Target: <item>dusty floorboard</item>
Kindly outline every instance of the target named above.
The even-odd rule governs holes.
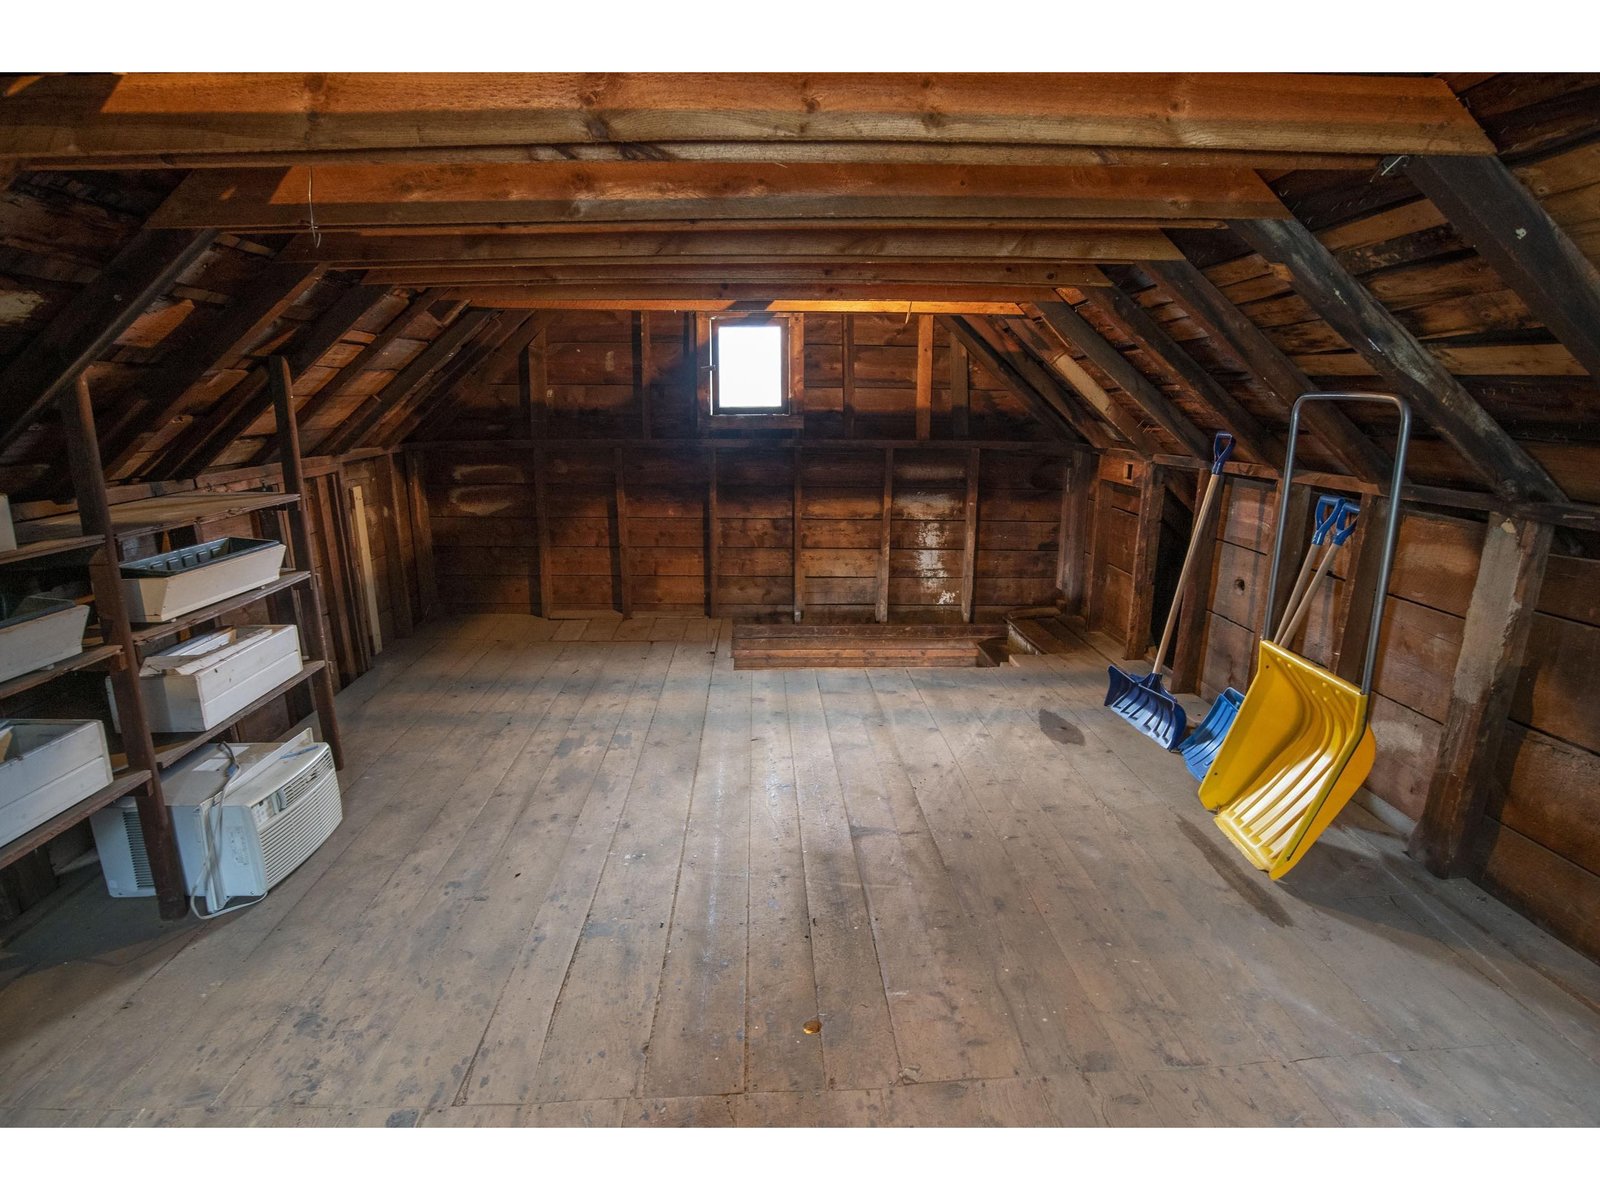
[[[1280,886],[1247,869],[1199,808],[1185,769],[1102,708],[1103,660],[1095,652],[1020,659],[999,670],[733,671],[723,624],[681,618],[559,622],[489,615],[437,622],[394,648],[341,697],[350,762],[342,777],[347,818],[329,843],[260,905],[214,924],[160,925],[148,903],[109,900],[95,878],[21,926],[0,954],[0,1125],[1590,1125],[1600,1120],[1600,971],[1467,884],[1429,878],[1383,828],[1353,811]]]

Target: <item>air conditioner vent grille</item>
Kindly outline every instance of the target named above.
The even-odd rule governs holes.
[[[154,889],[154,880],[143,830],[136,807],[129,805],[121,809],[121,815],[128,843],[136,887],[143,889]]]
[[[315,771],[309,772],[295,783],[313,782],[314,786],[308,791],[302,788],[294,796],[285,796],[292,801],[261,833],[261,848],[267,886],[274,886],[285,878],[320,846],[339,823],[342,815],[337,775],[319,764]]]

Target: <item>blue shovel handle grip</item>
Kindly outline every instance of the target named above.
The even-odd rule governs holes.
[[[1336,547],[1344,545],[1354,531],[1360,512],[1360,505],[1353,501],[1341,499],[1334,518],[1336,526],[1333,532],[1333,542]]]
[[[1227,432],[1219,432],[1214,436],[1213,449],[1213,461],[1210,474],[1219,475],[1232,452],[1234,447],[1234,438],[1232,434]]]
[[[1316,506],[1311,544],[1315,546],[1323,545],[1329,533],[1333,531],[1345,503],[1344,498],[1331,494],[1326,494],[1319,497]]]

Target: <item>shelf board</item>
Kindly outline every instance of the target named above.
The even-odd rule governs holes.
[[[170,529],[217,521],[257,511],[285,506],[301,499],[297,493],[256,491],[220,492],[188,491],[111,505],[109,510],[114,531],[121,538],[157,533]],[[17,524],[18,539],[33,543],[40,539],[80,537],[82,532],[78,514],[73,512]]]
[[[218,737],[222,732],[266,704],[309,680],[327,666],[321,659],[306,662],[301,672],[260,697],[244,708],[233,714],[224,722],[203,732],[155,734],[155,750],[157,766],[167,768],[199,746]]]
[[[81,670],[117,656],[121,651],[120,646],[113,644],[98,644],[85,649],[77,655],[40,669],[0,682],[0,700],[17,695],[70,672]]]
[[[108,786],[58,814],[9,843],[0,847],[0,868],[7,866],[43,845],[62,832],[146,783],[151,775],[146,770],[128,770],[116,775]]]
[[[96,536],[78,534],[71,536],[48,538],[24,544],[13,550],[0,551],[0,567],[6,567],[20,562],[38,559],[100,545],[103,540]]]
[[[282,572],[275,582],[225,599],[164,622],[131,627],[134,643],[142,644],[171,635],[239,609],[309,579],[311,573],[302,570]]]

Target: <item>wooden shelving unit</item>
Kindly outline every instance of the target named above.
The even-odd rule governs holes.
[[[274,358],[271,374],[284,476],[284,491],[202,492],[186,490],[113,505],[109,501],[88,388],[83,379],[60,402],[78,510],[17,524],[20,548],[0,555],[0,567],[92,549],[87,565],[100,623],[100,639],[72,658],[0,684],[0,699],[22,693],[72,671],[99,668],[109,674],[121,730],[121,769],[108,786],[0,849],[0,868],[39,848],[59,833],[122,797],[136,794],[161,916],[173,919],[187,913],[187,897],[169,815],[161,788],[160,771],[207,741],[226,735],[243,719],[278,698],[288,696],[294,719],[314,710],[338,768],[344,763],[323,627],[320,583],[314,570],[309,525],[302,501],[305,482],[286,363]],[[275,624],[297,624],[305,657],[301,671],[216,727],[199,733],[152,734],[138,681],[141,662],[157,643],[183,636],[259,601],[267,602]],[[178,544],[200,539],[203,524],[249,515],[258,537],[286,537],[289,564],[276,581],[161,623],[134,626],[128,618],[121,587],[122,541],[151,535]],[[267,516],[276,516],[283,528],[263,530]]]

